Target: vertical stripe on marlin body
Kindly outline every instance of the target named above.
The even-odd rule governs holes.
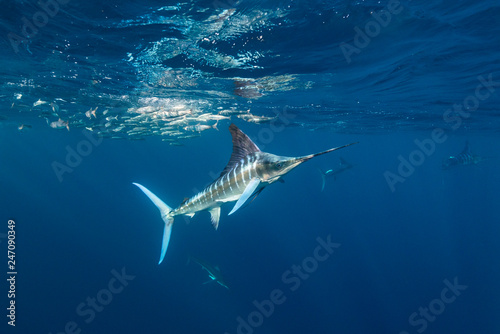
[[[232,136],[233,150],[229,161],[219,177],[215,180],[202,191],[182,203],[179,207],[172,209],[147,188],[137,183],[132,183],[143,191],[157,207],[165,224],[160,258],[159,263],[164,259],[170,238],[174,217],[180,215],[194,216],[196,212],[206,210],[210,211],[212,223],[217,230],[220,218],[221,204],[237,201],[229,215],[236,211],[250,198],[257,195],[268,185],[276,181],[299,165],[317,156],[350,146],[357,143],[352,143],[313,154],[299,157],[285,157],[263,152],[236,125],[230,124],[229,129]]]

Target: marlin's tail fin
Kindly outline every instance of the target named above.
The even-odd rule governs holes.
[[[318,170],[322,178],[322,186],[321,191],[323,191],[325,187],[326,181],[326,174],[327,173],[323,172],[319,167]]]
[[[163,235],[163,238],[161,252],[161,256],[158,264],[160,264],[164,259],[169,242],[173,223],[173,218],[168,217],[168,214],[172,209],[167,205],[153,193],[143,186],[137,183],[132,183],[141,189],[156,206],[160,210],[161,216],[165,224]]]

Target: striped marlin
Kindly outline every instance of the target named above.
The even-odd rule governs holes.
[[[449,157],[444,160],[442,166],[443,169],[447,169],[453,166],[477,164],[485,159],[481,157],[471,153],[469,146],[469,142],[467,140],[465,146],[465,147],[462,152],[458,155]]]
[[[192,217],[199,211],[208,210],[211,215],[211,220],[214,227],[218,228],[221,209],[221,205],[227,202],[237,201],[228,215],[234,214],[249,198],[256,196],[268,185],[276,181],[299,165],[317,156],[338,150],[354,144],[353,143],[330,149],[317,153],[299,157],[285,157],[263,152],[236,125],[230,124],[229,129],[232,136],[233,148],[232,154],[228,163],[218,178],[199,193],[181,203],[179,207],[172,209],[147,188],[137,183],[132,183],[142,190],[157,207],[165,224],[163,235],[163,239],[159,264],[163,261],[169,243],[174,217],[180,215]]]
[[[209,276],[210,280],[204,283],[205,284],[215,281],[216,282],[227,289],[229,289],[228,285],[227,284],[224,280],[221,272],[218,266],[213,266],[207,262],[192,256],[190,256],[190,260],[191,259],[198,264],[205,270],[206,270]]]
[[[336,180],[337,175],[342,173],[352,168],[354,166],[353,165],[349,163],[341,157],[340,158],[340,163],[338,168],[334,169],[330,169],[325,172],[322,171],[324,170],[319,169],[319,171],[322,177],[322,186],[321,191],[323,191],[325,187],[326,183],[326,177],[329,176],[333,176],[334,180]]]

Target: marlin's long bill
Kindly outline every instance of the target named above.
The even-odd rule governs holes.
[[[165,225],[160,259],[159,264],[163,261],[169,243],[174,217],[180,215],[193,217],[198,211],[210,211],[212,223],[217,230],[219,224],[221,207],[225,202],[237,202],[229,214],[233,214],[249,199],[256,196],[263,188],[276,181],[299,165],[317,156],[332,152],[357,143],[352,143],[313,154],[297,157],[285,157],[263,152],[236,125],[231,124],[229,128],[232,136],[233,151],[228,163],[218,178],[214,181],[201,192],[181,203],[179,207],[172,209],[145,187],[137,183],[132,183],[143,191],[159,210]]]
[[[305,161],[312,159],[314,157],[318,156],[335,151],[358,143],[360,142],[355,142],[353,143],[352,143],[337,147],[333,148],[320,152],[313,154],[308,155],[296,158],[294,159]]]

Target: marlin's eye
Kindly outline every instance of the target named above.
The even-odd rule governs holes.
[[[279,162],[275,164],[275,168],[277,169],[281,169],[283,166],[283,164]]]

